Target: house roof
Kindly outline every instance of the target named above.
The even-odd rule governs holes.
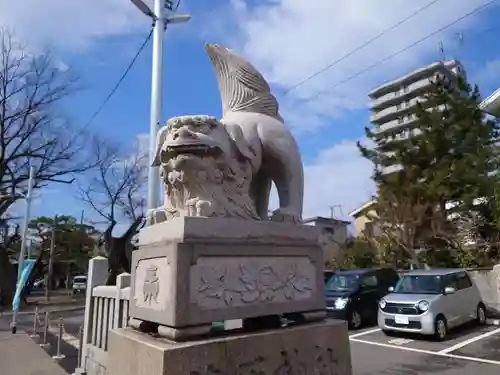
[[[359,215],[361,213],[369,209],[376,204],[376,200],[370,200],[351,212],[350,211],[349,216],[353,216],[355,217]]]
[[[351,223],[348,221],[332,218],[323,217],[319,216],[315,216],[317,217],[314,217],[306,219],[303,220],[303,224],[305,224],[313,222],[326,222],[344,224],[346,225]]]

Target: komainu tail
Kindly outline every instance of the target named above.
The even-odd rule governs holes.
[[[251,112],[263,114],[273,117],[282,122],[284,121],[279,114],[279,106],[276,98],[272,95],[268,84],[262,75],[258,72],[256,68],[234,52],[226,48],[216,44],[206,44],[205,48],[209,56],[214,67],[220,91],[222,103],[223,117],[228,112]]]

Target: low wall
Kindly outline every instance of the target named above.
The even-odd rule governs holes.
[[[87,284],[86,301],[82,350],[80,359],[81,367],[76,369],[74,374],[83,375],[105,375],[107,367],[108,357],[107,351],[109,331],[113,329],[127,327],[129,316],[130,282],[130,275],[126,273],[121,274],[117,278],[116,286],[105,286],[108,272],[108,260],[99,256],[90,260]]]
[[[500,317],[500,263],[492,268],[486,269],[469,269],[468,271],[471,277],[479,289],[482,298],[487,307],[488,312],[491,317]]]

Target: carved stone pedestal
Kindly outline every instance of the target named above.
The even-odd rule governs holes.
[[[213,322],[302,312],[305,320],[321,320],[325,317],[322,249],[318,243],[318,228],[310,226],[270,222],[264,222],[217,218],[186,217],[151,226],[141,230],[139,237],[139,249],[132,253],[132,293],[130,313],[132,326],[141,330],[153,332],[174,340],[179,340],[204,334],[210,330]]]
[[[323,375],[351,375],[351,366],[349,342],[346,324],[339,321],[327,320],[320,323],[315,323],[257,333],[235,335],[180,343],[161,338],[155,338],[129,329],[122,329],[110,332],[108,349],[109,359],[107,375],[161,375],[165,374],[186,375],[231,375],[235,374],[248,375],[254,374],[269,375],[285,375],[289,374],[304,375],[314,374]]]

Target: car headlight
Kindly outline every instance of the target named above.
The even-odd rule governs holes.
[[[335,308],[339,310],[341,310],[345,308],[349,300],[349,298],[339,298],[335,300]]]
[[[387,303],[386,304],[386,300],[382,298],[379,302],[379,306],[382,310],[383,309],[385,308]]]
[[[420,301],[417,305],[418,309],[421,311],[427,311],[429,307],[429,303],[427,301],[423,300],[424,301]]]

